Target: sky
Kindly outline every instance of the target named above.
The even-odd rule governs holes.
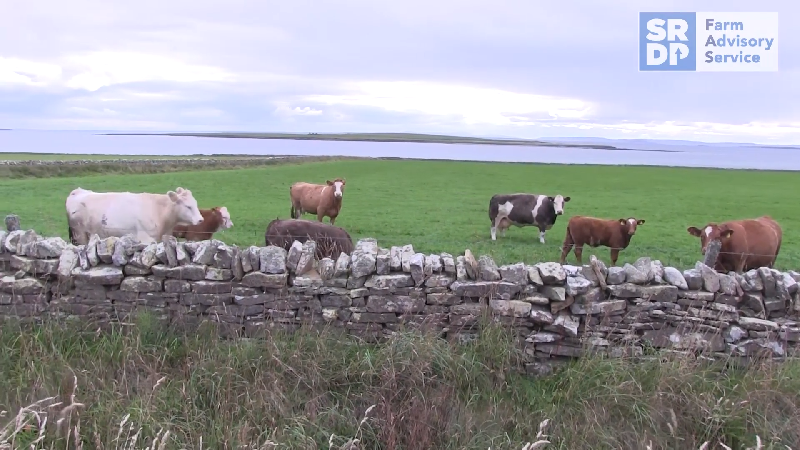
[[[0,14],[0,128],[165,131],[358,132],[407,132],[527,138],[582,136],[787,144],[800,144],[800,28],[790,25],[800,18],[800,2],[788,0],[741,1],[577,0],[562,3],[530,0],[339,1],[147,0],[43,0],[15,3]],[[776,11],[780,13],[779,72],[639,72],[638,67],[638,11],[696,11],[705,11]]]

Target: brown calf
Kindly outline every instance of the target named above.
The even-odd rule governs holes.
[[[227,229],[233,226],[229,213],[226,207],[214,207],[210,209],[200,209],[200,212],[203,217],[203,222],[197,225],[189,225],[179,224],[174,227],[172,235],[178,238],[184,238],[188,241],[198,241],[211,239],[214,233],[223,229]]]
[[[693,236],[700,238],[701,248],[701,253],[705,255],[708,244],[712,241],[719,240],[721,245],[719,255],[715,263],[715,270],[727,272],[733,271],[740,273],[753,269],[764,267],[772,268],[777,258],[782,240],[782,230],[779,224],[769,216],[762,216],[755,219],[734,220],[720,223],[708,223],[702,230],[695,227],[688,227],[687,231]]]
[[[297,219],[276,219],[268,224],[265,234],[265,242],[267,246],[272,245],[281,247],[288,251],[295,240],[304,243],[309,239],[316,241],[316,258],[321,259],[326,257],[336,260],[341,253],[351,254],[353,250],[353,244],[351,236],[344,229],[317,221]]]
[[[627,248],[638,226],[644,224],[645,220],[632,217],[625,219],[610,220],[584,216],[572,216],[568,222],[560,260],[562,265],[574,244],[574,253],[579,265],[582,264],[582,252],[584,244],[593,247],[601,246],[610,247],[611,266],[615,266],[620,250]]]
[[[342,206],[343,193],[345,186],[345,180],[341,178],[337,178],[333,181],[328,180],[325,184],[315,184],[304,182],[296,182],[290,187],[291,209],[291,217],[295,219],[299,219],[303,213],[317,214],[317,219],[320,223],[326,215],[333,226]]]

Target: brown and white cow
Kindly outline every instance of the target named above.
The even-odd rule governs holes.
[[[701,252],[704,256],[709,243],[715,240],[719,240],[721,245],[719,255],[715,264],[715,270],[728,272],[733,271],[740,273],[753,269],[764,267],[772,268],[777,258],[782,242],[782,228],[776,221],[769,216],[762,216],[754,219],[733,220],[720,223],[712,222],[707,224],[702,230],[695,227],[688,227],[687,231],[693,236],[700,238]]]
[[[332,225],[334,224],[336,219],[340,212],[342,206],[343,194],[346,181],[342,178],[337,178],[333,181],[327,180],[326,184],[315,184],[304,182],[296,182],[290,187],[291,209],[291,217],[295,219],[299,219],[303,213],[317,214],[317,219],[320,223],[326,215],[328,216]]]
[[[140,242],[149,243],[159,241],[163,235],[172,235],[173,228],[179,223],[199,224],[203,222],[197,203],[190,190],[179,187],[174,191],[169,191],[165,194],[120,192],[96,192],[78,187],[71,192],[65,201],[70,241],[76,245],[86,244],[93,233],[102,238],[113,236],[120,237],[132,233]]]
[[[645,224],[645,220],[632,217],[625,219],[603,219],[585,216],[572,216],[568,222],[560,260],[561,265],[565,262],[566,257],[574,245],[574,253],[579,265],[582,264],[582,252],[584,244],[593,247],[603,246],[609,247],[612,266],[615,266],[620,250],[627,248],[639,225]]]
[[[268,224],[265,234],[265,242],[267,246],[272,245],[281,247],[288,251],[295,240],[303,243],[310,239],[316,241],[316,258],[321,259],[326,257],[336,260],[341,253],[351,254],[354,248],[351,236],[343,228],[317,221],[297,219],[276,219]]]
[[[225,206],[219,206],[209,209],[201,209],[199,210],[204,219],[202,223],[195,225],[178,224],[174,227],[172,235],[178,238],[183,238],[188,241],[198,241],[211,239],[214,233],[222,230],[231,228],[233,225],[229,212]]]

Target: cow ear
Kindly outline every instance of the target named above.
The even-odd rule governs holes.
[[[571,198],[572,197],[566,196],[568,197],[564,197],[564,202],[569,202]]]
[[[733,230],[729,229],[725,229],[727,230],[722,231],[720,235],[723,239],[727,239],[731,237],[733,233]]]
[[[330,180],[328,180],[326,181],[327,185],[333,186],[331,185],[335,184]]]
[[[178,201],[178,194],[174,191],[168,191],[168,193],[167,194],[171,201],[176,202]]]
[[[701,233],[701,231],[696,227],[692,226],[687,228],[688,233],[696,237],[700,237]]]
[[[181,194],[184,190],[184,188],[180,187],[176,187],[178,188],[174,191],[178,194]]]
[[[550,201],[554,201],[555,199],[556,198],[552,196],[548,196],[548,198]]]
[[[619,221],[620,224],[622,225],[626,225],[627,223],[627,222],[624,218],[620,218]]]
[[[645,221],[644,219],[639,219],[637,222],[638,225],[641,225],[646,222]]]

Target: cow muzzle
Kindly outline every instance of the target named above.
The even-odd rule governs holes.
[[[563,211],[556,211],[556,215],[563,215]]]

